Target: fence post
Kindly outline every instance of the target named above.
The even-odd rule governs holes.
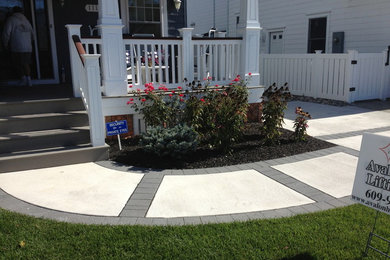
[[[81,96],[80,87],[79,76],[79,72],[75,63],[76,59],[79,59],[79,56],[73,42],[72,35],[78,35],[80,38],[80,29],[82,25],[76,24],[67,24],[65,27],[67,28],[68,34],[68,41],[70,57],[71,72],[72,80],[73,93],[74,97],[79,97]]]
[[[356,65],[353,61],[357,61],[358,59],[358,51],[354,50],[348,50],[347,69],[348,67],[348,79],[345,90],[347,99],[346,101],[347,103],[351,103],[355,101],[357,96],[356,94],[358,90],[358,79],[359,81],[358,69]]]
[[[192,30],[195,28],[180,28],[179,31],[183,39],[183,75],[183,79],[178,79],[183,81],[185,77],[188,81],[190,81],[191,82],[194,78],[193,72],[194,68],[194,59],[192,41]]]
[[[388,74],[390,73],[389,69],[390,67],[385,65],[387,61],[388,50],[387,49],[382,52],[383,54],[383,58],[381,76],[381,82],[380,95],[380,99],[384,101],[385,100],[386,100],[388,93],[385,92],[387,92],[389,87],[390,87]]]
[[[100,86],[100,75],[99,60],[100,54],[83,54],[85,71],[86,73],[88,96],[87,103],[88,101],[88,113],[90,128],[90,135],[92,146],[103,146],[105,143],[105,129],[103,117],[102,106],[102,102]]]

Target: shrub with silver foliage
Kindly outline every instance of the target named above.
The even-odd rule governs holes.
[[[141,143],[145,151],[155,154],[160,157],[167,156],[174,158],[180,158],[189,153],[193,151],[197,148],[198,141],[197,134],[192,128],[186,125],[180,124],[170,128],[165,128],[160,126],[150,127],[147,132],[142,136]]]

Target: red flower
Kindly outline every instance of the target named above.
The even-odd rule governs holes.
[[[169,93],[169,97],[172,97],[174,95],[170,94]]]
[[[250,72],[247,74],[250,76],[253,74]]]
[[[173,94],[175,94],[175,91],[172,91]]]
[[[183,88],[180,86],[178,86],[177,89],[181,90]]]
[[[180,97],[183,97],[185,95],[183,94],[179,94]]]
[[[128,100],[127,105],[131,104],[130,100],[129,102]]]
[[[129,88],[132,88],[133,86],[134,85],[129,85]]]
[[[132,98],[130,98],[130,101],[134,101],[134,99]]]
[[[235,77],[237,78],[233,79],[234,82],[236,82],[240,81],[239,77]]]
[[[144,98],[140,100],[143,102],[145,102],[147,100]]]
[[[201,102],[205,102],[205,101],[202,97],[200,100]]]
[[[180,99],[180,102],[183,102],[184,100],[185,99]]]
[[[219,87],[218,83],[217,85],[216,83],[215,87]]]
[[[210,76],[206,79],[211,80],[213,78]]]

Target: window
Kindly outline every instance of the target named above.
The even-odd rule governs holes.
[[[160,7],[160,0],[128,0],[129,14],[129,26],[130,34],[153,34],[157,37],[161,37],[161,30]]]
[[[326,36],[327,18],[325,17],[320,17],[322,18],[317,18],[309,19],[309,25],[308,46],[308,53],[315,53],[315,50],[321,50],[325,53],[326,41]]]

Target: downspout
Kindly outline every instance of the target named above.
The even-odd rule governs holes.
[[[213,0],[213,9],[214,13],[213,18],[213,28],[216,29],[216,22],[215,18],[216,14],[216,10],[215,7],[216,9],[215,0]]]
[[[230,0],[227,0],[227,18],[226,22],[227,20],[226,29],[226,36],[229,37],[230,35],[229,27],[229,23],[230,7]]]

